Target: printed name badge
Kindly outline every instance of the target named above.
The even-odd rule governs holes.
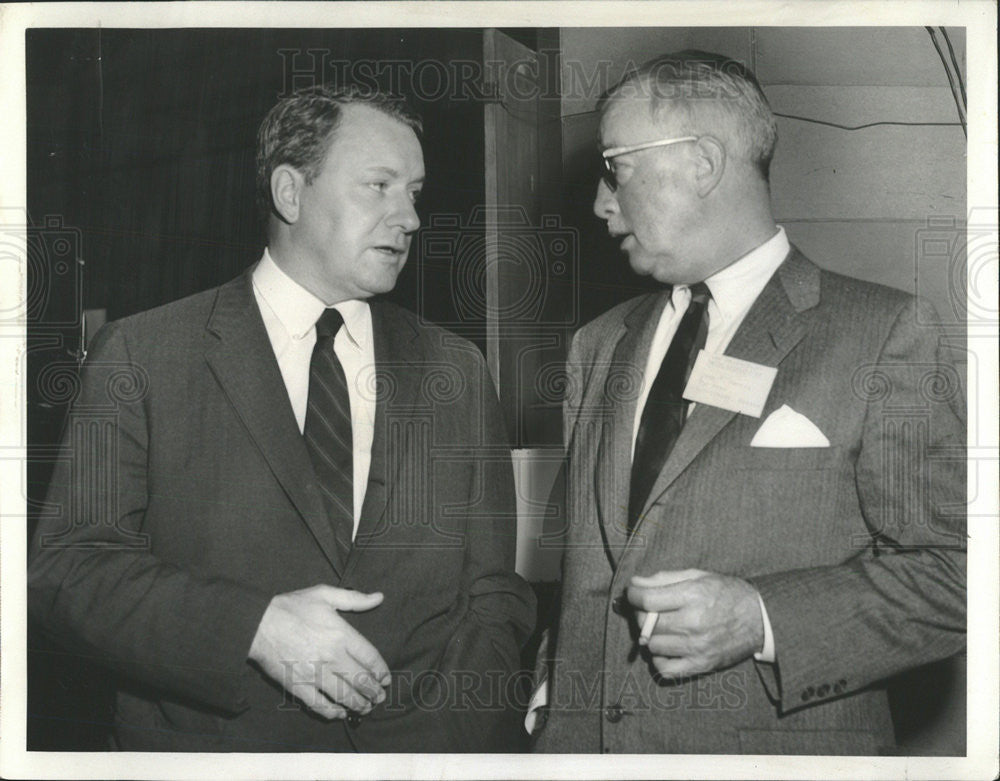
[[[700,350],[683,394],[684,399],[697,403],[709,405],[759,418],[762,412],[778,369],[719,354],[710,354]]]

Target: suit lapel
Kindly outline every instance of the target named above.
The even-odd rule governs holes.
[[[369,547],[378,547],[385,530],[381,522],[398,482],[398,473],[405,455],[393,421],[401,414],[415,410],[418,404],[422,373],[423,355],[418,335],[411,322],[392,306],[377,301],[371,303],[376,371],[375,380],[376,406],[370,469],[357,535],[356,542],[370,542]],[[348,567],[353,568],[356,558],[367,546],[356,544],[352,549]]]
[[[726,351],[726,355],[775,368],[804,336],[807,330],[808,318],[804,313],[819,302],[819,270],[793,247],[787,259],[769,281],[750,309]],[[737,413],[702,404],[693,410],[651,491],[643,510],[643,516],[694,459]],[[643,524],[641,519],[633,541],[642,544],[641,529]]]
[[[614,348],[610,358],[599,355],[597,362],[607,370],[594,376],[601,383],[599,409],[607,410],[607,417],[601,421],[601,434],[595,465],[595,491],[602,531],[610,560],[615,567],[628,541],[627,524],[628,499],[632,456],[632,436],[636,407],[642,387],[643,376],[652,340],[663,309],[669,298],[668,293],[644,297],[624,318],[621,325],[608,341]]]
[[[314,486],[314,471],[291,407],[286,389],[252,291],[251,271],[220,288],[207,328],[218,340],[206,350],[206,360],[228,399],[285,492],[304,520],[338,576],[343,572],[343,565],[320,493]]]

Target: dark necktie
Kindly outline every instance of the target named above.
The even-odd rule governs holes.
[[[349,397],[345,373],[334,349],[334,339],[343,322],[342,316],[335,308],[327,308],[316,323],[316,343],[311,356],[307,411],[304,430],[305,439],[334,532],[339,544],[346,552],[350,547],[353,534],[353,445]]]
[[[691,286],[691,300],[670,344],[648,395],[640,420],[631,470],[628,521],[628,528],[630,535],[637,524],[639,514],[685,422],[688,403],[681,397],[698,351],[704,347],[708,330],[708,310],[709,290],[703,282]]]

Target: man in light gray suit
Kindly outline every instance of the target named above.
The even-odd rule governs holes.
[[[768,172],[777,134],[774,118],[752,72],[723,56],[690,51],[662,57],[629,74],[601,100],[600,139],[607,171],[599,186],[593,210],[621,240],[633,270],[663,283],[665,289],[620,304],[578,332],[570,352],[565,427],[568,456],[567,541],[560,614],[539,664],[538,696],[549,704],[529,716],[540,752],[872,754],[895,750],[885,685],[888,675],[960,652],[965,645],[965,413],[959,378],[942,349],[929,306],[909,295],[821,270],[791,245],[771,214]]]

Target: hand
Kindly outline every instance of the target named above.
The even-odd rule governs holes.
[[[695,570],[662,571],[650,577],[634,576],[627,592],[629,602],[638,609],[638,624],[642,626],[648,612],[660,613],[647,646],[659,675],[669,677],[683,677],[708,672],[736,664],[761,649],[764,638],[763,622],[757,592],[752,585],[738,578]]]
[[[376,607],[384,600],[381,592],[367,594],[326,585],[318,586],[275,596],[264,613],[248,655],[267,674],[314,712],[328,719],[346,718],[348,710],[364,714],[386,698],[385,689],[391,679],[388,667],[375,647],[340,616],[337,611],[366,611]]]

